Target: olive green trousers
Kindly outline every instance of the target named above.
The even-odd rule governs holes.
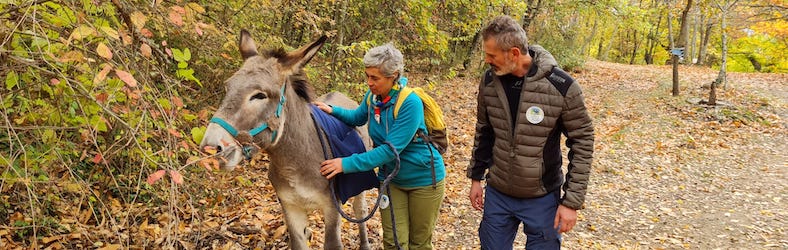
[[[383,235],[384,241],[384,249],[397,249],[394,243],[394,237],[392,228],[391,209],[393,209],[396,222],[397,238],[402,249],[410,250],[433,249],[432,240],[432,235],[434,231],[441,204],[445,195],[444,179],[436,184],[435,188],[431,185],[422,187],[410,188],[399,187],[393,183],[389,185],[390,194],[388,194],[390,201],[390,205],[385,209],[380,209],[382,224],[384,231]]]

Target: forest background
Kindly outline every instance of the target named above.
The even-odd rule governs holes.
[[[223,96],[223,83],[241,64],[237,46],[239,30],[248,29],[262,48],[284,47],[289,50],[324,34],[330,39],[305,71],[318,93],[337,90],[359,99],[365,90],[361,59],[366,49],[391,41],[407,54],[406,73],[432,89],[449,79],[468,77],[473,81],[486,68],[481,58],[479,29],[493,17],[504,13],[517,18],[528,32],[530,43],[545,46],[566,70],[581,72],[589,59],[628,64],[667,64],[671,59],[670,49],[684,47],[684,53],[676,62],[723,71],[788,73],[788,8],[783,0],[686,0],[554,0],[449,0],[435,1],[413,0],[378,1],[300,0],[281,1],[81,0],[71,1],[23,0],[0,0],[0,139],[0,245],[36,247],[64,246],[121,247],[172,247],[199,244],[192,235],[201,229],[184,228],[183,224],[209,222],[208,208],[247,201],[211,187],[211,179],[224,177],[198,148],[207,121]],[[254,181],[237,175],[230,181],[236,189],[251,186]],[[268,235],[282,237],[281,226]],[[282,219],[277,215],[265,214],[260,217]]]

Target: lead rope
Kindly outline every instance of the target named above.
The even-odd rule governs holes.
[[[346,214],[341,208],[335,192],[336,186],[334,178],[329,180],[330,191],[332,200],[342,217],[353,223],[362,223],[368,221],[372,217],[379,206],[382,198],[382,196],[378,196],[376,203],[371,212],[365,217],[361,219],[355,219]],[[400,159],[395,147],[389,142],[384,143],[391,148],[395,155],[396,164],[394,170],[384,179],[383,183],[379,188],[379,193],[383,194],[381,190],[385,187],[389,196],[391,191],[388,188],[389,183],[398,172],[400,167]],[[330,157],[328,153],[329,144],[327,148],[326,141],[322,138],[325,132],[313,118],[313,121],[317,130],[319,139],[322,147],[324,158],[329,159]]]
[[[388,204],[392,204],[389,185],[391,181],[398,173],[400,169],[400,157],[398,152],[390,141],[383,142],[390,147],[395,156],[396,163],[392,172],[388,174],[381,185],[378,189],[379,195],[371,212],[365,217],[361,219],[355,219],[346,214],[341,208],[341,205],[336,196],[336,184],[333,178],[329,180],[329,187],[332,200],[336,209],[343,218],[351,222],[359,224],[368,221],[373,216],[375,211],[379,208],[381,201],[384,196],[388,196]],[[323,139],[325,132],[319,125],[313,115],[313,121],[317,130],[322,147],[325,160],[329,159],[326,143]],[[398,240],[395,216],[392,205],[388,206],[392,206],[390,210],[391,214],[393,236],[395,245],[399,250],[403,249]],[[370,124],[370,115],[371,111],[368,109],[367,124]],[[388,128],[386,120],[384,119],[386,123],[386,132],[388,135]],[[382,195],[384,188],[386,191],[386,195]],[[367,99],[369,105],[369,99]]]

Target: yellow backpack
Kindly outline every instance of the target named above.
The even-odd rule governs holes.
[[[394,119],[397,119],[398,113],[402,103],[411,93],[415,93],[423,102],[425,123],[428,131],[428,135],[424,135],[419,129],[415,136],[418,136],[426,142],[430,143],[437,149],[440,154],[444,154],[447,151],[449,144],[448,136],[446,132],[446,126],[441,108],[433,98],[420,87],[411,88],[411,87],[404,86],[401,90],[395,104],[393,113]],[[367,101],[368,106],[371,102],[371,94]]]

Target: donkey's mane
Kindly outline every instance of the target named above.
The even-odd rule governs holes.
[[[308,83],[308,80],[306,76],[303,72],[301,68],[299,68],[293,74],[288,77],[296,94],[307,102],[312,102],[313,98],[313,91],[311,87]],[[284,48],[279,48],[269,49],[262,52],[263,57],[270,58],[272,57],[280,60],[286,57],[287,53]]]

